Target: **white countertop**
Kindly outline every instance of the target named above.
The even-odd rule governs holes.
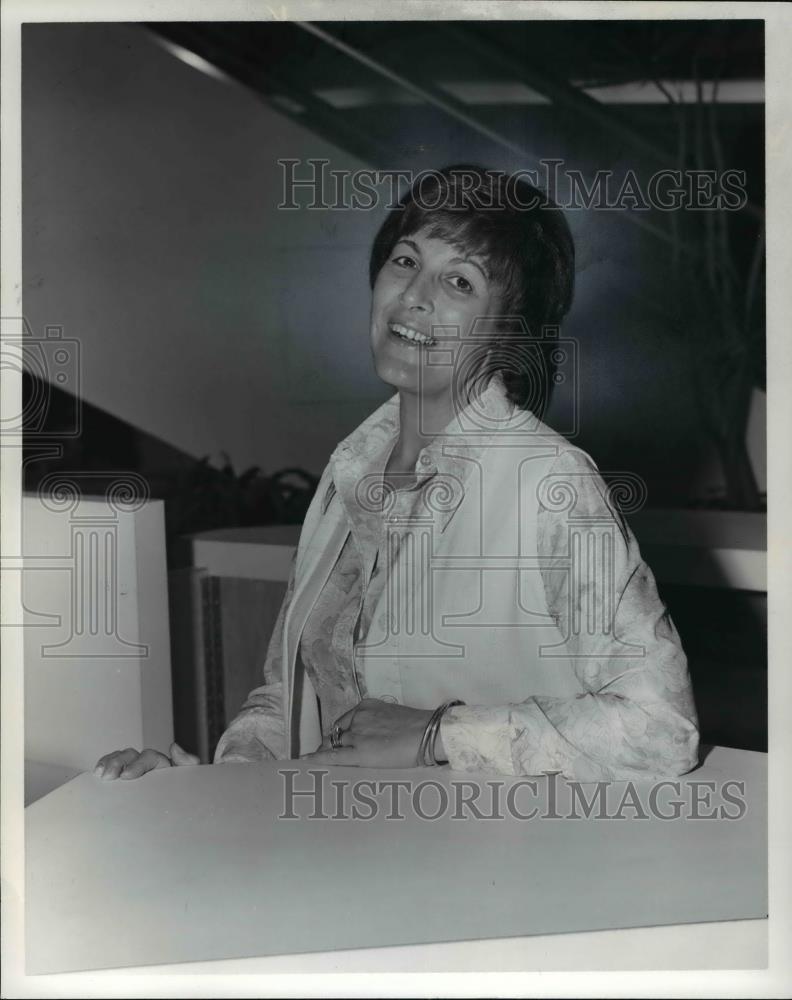
[[[285,781],[278,770],[297,769],[299,788],[313,784],[305,761],[158,770],[137,781],[104,782],[85,773],[27,808],[27,973],[83,970],[178,965],[178,971],[247,971],[476,968],[581,968],[636,968],[636,959],[660,967],[750,967],[764,963],[766,899],[766,756],[761,754],[715,747],[701,768],[680,780],[682,796],[689,803],[695,782],[714,782],[713,806],[725,801],[720,791],[726,781],[744,781],[745,815],[738,819],[635,819],[628,808],[625,819],[452,819],[450,808],[434,821],[419,819],[406,804],[404,820],[387,820],[384,807],[373,820],[281,819]],[[394,772],[336,768],[324,775],[326,790],[330,780],[435,780],[451,793],[454,781],[471,778],[441,768]],[[524,787],[520,810],[543,804],[547,778],[541,778],[536,799]],[[561,778],[558,812],[569,813],[568,788]],[[608,790],[608,803],[619,803],[626,783],[614,783]],[[423,809],[431,813],[439,800],[430,787]],[[644,806],[652,783],[637,785]]]

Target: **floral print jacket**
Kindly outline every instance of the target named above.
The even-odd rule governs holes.
[[[214,762],[284,758],[312,750],[340,716],[364,697],[377,697],[424,709],[457,697],[466,703],[445,713],[440,731],[452,770],[534,775],[554,770],[580,780],[678,776],[697,765],[697,718],[684,651],[636,540],[591,458],[526,411],[514,409],[496,378],[472,407],[468,407],[420,453],[413,475],[396,491],[383,488],[383,472],[399,431],[398,395],[390,399],[334,450],[305,523],[297,558],[263,667],[263,685],[252,692],[218,744]],[[307,699],[316,719],[307,725],[308,744],[295,745],[290,723]],[[325,568],[311,598],[295,610],[294,599],[324,560]],[[326,521],[332,520],[334,547],[310,560]],[[295,692],[295,676],[302,676],[300,697]]]

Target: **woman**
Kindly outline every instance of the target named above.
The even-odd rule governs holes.
[[[552,333],[571,305],[574,263],[572,238],[560,210],[525,181],[478,168],[456,167],[425,177],[387,217],[371,249],[371,345],[376,372],[397,393],[335,448],[305,519],[293,570],[264,665],[264,685],[254,690],[217,745],[214,762],[306,757],[319,764],[402,768],[447,762],[454,769],[519,775],[556,771],[580,780],[680,775],[697,765],[697,721],[684,652],[634,537],[614,506],[592,459],[538,419],[555,366],[563,363],[564,347]],[[174,745],[171,756],[130,750],[102,758],[97,769],[106,777],[135,777],[154,767],[197,762]]]

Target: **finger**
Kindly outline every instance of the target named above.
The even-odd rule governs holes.
[[[342,730],[348,730],[351,726],[356,712],[359,706],[357,705],[335,720],[334,725],[340,726]]]
[[[337,745],[333,746],[330,733],[324,737],[320,745],[319,750],[328,750],[337,749],[341,747],[346,748],[351,748],[355,746],[354,737],[350,729],[341,730]]]
[[[140,777],[145,773],[156,768],[167,767],[171,766],[170,759],[157,751],[147,749],[140,754],[137,759],[127,765],[120,774],[120,779],[134,779]]]
[[[97,776],[107,780],[112,780],[117,778],[126,765],[137,759],[138,753],[134,748],[126,748],[125,750],[117,751],[111,753],[103,756],[97,763],[94,772]]]
[[[319,749],[328,750],[333,749],[331,737],[334,730],[338,727],[342,730],[340,746],[352,746],[353,742],[349,738],[345,744],[343,741],[344,737],[344,733],[350,731],[354,717],[359,705],[357,705],[337,718],[331,727],[330,731],[323,739]]]
[[[170,752],[171,761],[174,766],[195,765],[199,764],[200,760],[198,756],[191,754],[187,752],[175,742],[171,744]]]
[[[357,750],[353,747],[346,747],[336,750],[331,749],[327,750],[320,749],[313,753],[302,756],[300,760],[312,764],[323,764],[331,766],[359,766],[359,756]]]

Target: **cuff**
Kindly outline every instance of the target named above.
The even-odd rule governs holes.
[[[516,774],[512,757],[512,730],[509,706],[488,707],[463,705],[448,709],[442,717],[440,731],[449,766],[454,771],[474,771],[501,774]]]
[[[213,761],[214,764],[227,763],[250,763],[277,759],[276,755],[260,738],[251,735],[246,737],[240,736],[222,737],[216,748]]]

